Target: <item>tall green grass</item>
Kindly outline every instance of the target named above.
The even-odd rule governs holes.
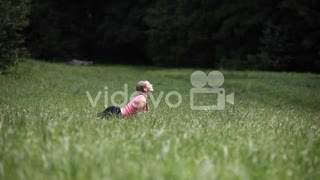
[[[319,105],[320,75],[313,74],[242,71],[222,71],[225,77],[224,87],[227,93],[235,92],[235,105],[228,104],[223,111],[194,111],[190,109],[190,74],[197,69],[171,69],[144,67],[115,66],[70,66],[62,64],[53,64],[35,61],[28,61],[20,65],[17,73],[0,77],[0,179],[318,179],[320,175],[320,110]],[[111,106],[110,95],[117,91],[124,91],[124,84],[128,84],[129,93],[134,92],[135,84],[144,78],[154,84],[153,98],[159,98],[162,90],[163,96],[158,107],[153,107],[149,100],[151,111],[128,119],[97,119],[96,114],[105,108],[104,96],[107,92],[109,97],[107,104]],[[171,91],[178,91],[182,97],[182,104],[176,108],[170,108],[165,102],[165,96]],[[102,94],[95,108],[91,106],[86,93],[89,92],[94,99],[100,90]],[[177,98],[170,96],[170,102],[177,103]],[[211,98],[207,98],[205,103],[210,104]],[[123,100],[119,95],[118,102]],[[203,70],[208,73],[212,70]]]

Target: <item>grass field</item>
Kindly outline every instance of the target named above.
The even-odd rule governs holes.
[[[227,94],[235,92],[235,105],[226,104],[225,110],[215,111],[196,111],[190,109],[190,74],[198,69],[173,69],[121,66],[90,66],[84,67],[45,63],[31,60],[22,64],[15,74],[0,76],[0,179],[184,179],[320,179],[320,75],[301,73],[284,73],[241,71],[222,71],[226,80],[223,86]],[[151,111],[132,118],[103,120],[96,118],[96,114],[104,109],[105,104],[111,105],[111,95],[118,91],[124,91],[124,85],[127,84],[129,94],[134,93],[135,84],[141,79],[148,79],[155,86],[153,97],[160,99],[160,104],[155,108],[149,100]],[[181,93],[182,104],[176,108],[170,108],[164,99],[172,90]],[[92,107],[86,92],[90,93],[94,100],[101,93],[96,105]],[[210,104],[211,99],[202,96],[198,103]],[[170,96],[169,99],[172,104],[179,102],[177,96]],[[123,100],[121,96],[114,99],[119,103]],[[207,73],[212,70],[203,70]]]

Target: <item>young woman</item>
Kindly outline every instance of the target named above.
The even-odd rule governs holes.
[[[98,116],[103,118],[105,117],[109,117],[113,115],[119,115],[117,116],[127,117],[132,116],[138,113],[139,112],[147,112],[148,110],[148,94],[153,91],[153,85],[148,81],[144,80],[137,83],[136,90],[138,93],[127,105],[123,107],[111,106],[107,108],[102,112],[98,114]]]

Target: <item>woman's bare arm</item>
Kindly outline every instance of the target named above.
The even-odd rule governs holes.
[[[145,112],[146,110],[146,99],[144,97],[140,97],[142,98],[137,99],[135,103],[135,107],[137,108],[137,112]]]

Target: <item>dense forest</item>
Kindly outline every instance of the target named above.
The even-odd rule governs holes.
[[[7,20],[6,12],[11,15],[14,23],[16,15],[10,12],[19,7],[26,7],[29,11],[17,11],[22,13],[21,26],[11,30],[24,37],[24,43],[16,43],[17,46],[25,46],[31,57],[48,61],[66,61],[72,59],[90,60],[96,63],[115,63],[151,65],[173,67],[193,67],[239,69],[254,69],[278,71],[305,71],[320,72],[320,1],[314,0],[223,0],[138,0],[134,1],[124,0],[93,0],[89,1],[37,0],[1,0],[0,10],[5,12],[0,13],[0,21]],[[10,41],[4,32],[0,32],[0,40],[5,44]],[[2,22],[0,31],[7,31],[9,26]],[[5,52],[4,45],[0,45],[0,51]]]

